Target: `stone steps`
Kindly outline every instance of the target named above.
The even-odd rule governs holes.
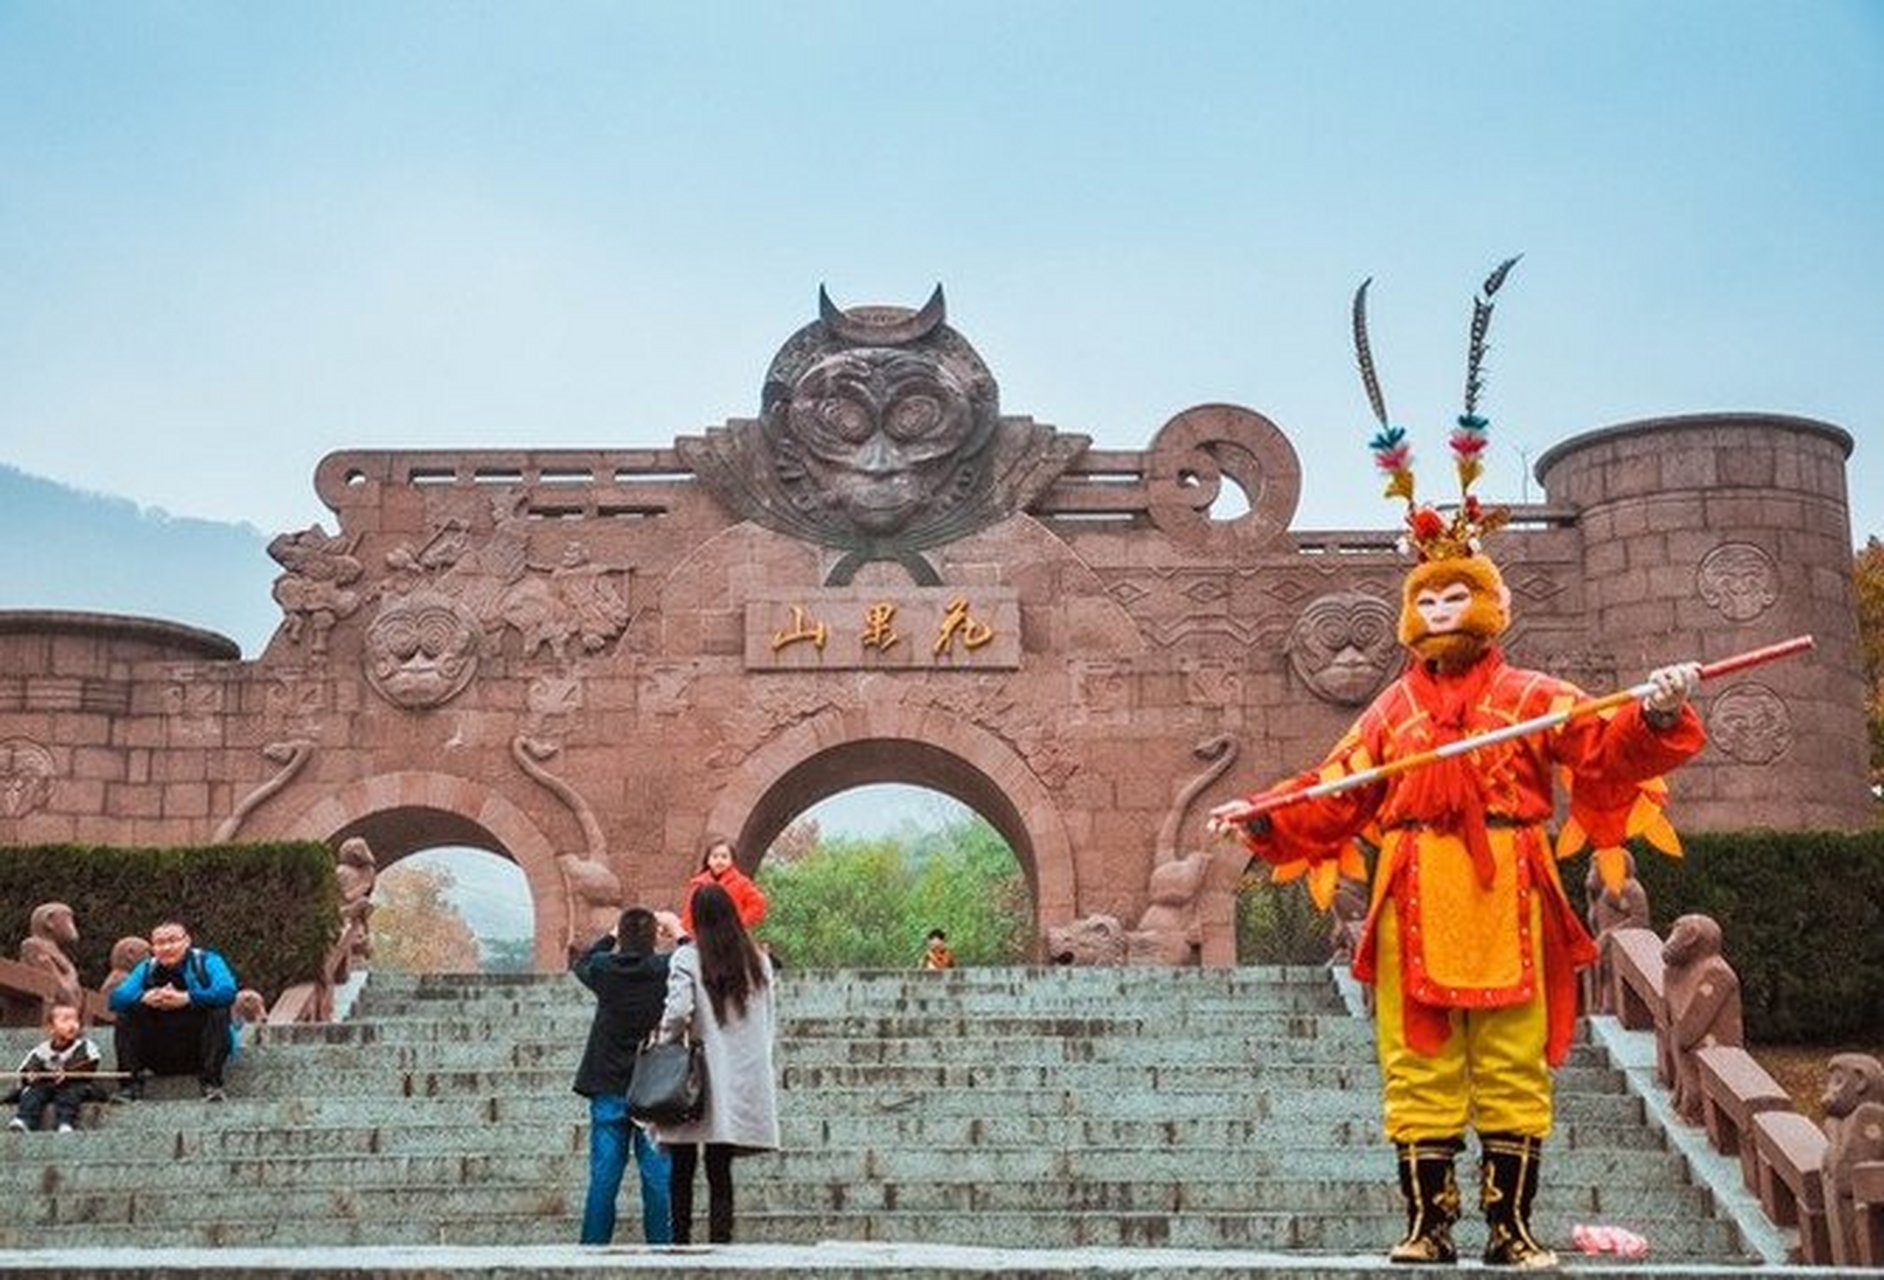
[[[1399,1214],[1398,1195],[1384,1180],[1360,1189],[1346,1178],[1316,1182],[1115,1178],[1073,1178],[1003,1182],[932,1182],[926,1178],[864,1182],[779,1182],[757,1166],[739,1189],[740,1213],[799,1218],[844,1212],[859,1214],[1080,1214],[1105,1210],[1127,1214],[1214,1214],[1223,1218],[1282,1218],[1286,1216],[1368,1216],[1390,1220]],[[265,1192],[270,1215],[312,1219],[324,1216],[387,1221],[425,1213],[442,1222],[467,1222],[490,1216],[568,1216],[581,1205],[580,1164],[548,1171],[551,1177],[533,1180],[505,1172],[499,1159],[488,1159],[435,1178],[401,1178],[391,1169],[356,1169],[354,1177],[313,1184],[277,1165],[242,1190],[250,1196]],[[93,1225],[137,1225],[141,1223],[220,1223],[228,1218],[228,1183],[167,1178],[135,1189],[94,1190],[59,1178],[56,1197],[27,1197],[12,1216],[19,1225],[84,1222]],[[1573,1195],[1552,1197],[1555,1218],[1627,1212],[1635,1223],[1651,1220],[1627,1202],[1640,1198],[1583,1187]],[[1705,1192],[1686,1187],[1659,1198],[1655,1222],[1691,1222],[1705,1213]],[[451,1203],[448,1215],[434,1212],[445,1198]]]
[[[1037,1037],[927,1039],[907,1037],[866,1039],[794,1036],[776,1046],[777,1061],[787,1065],[883,1064],[924,1066],[1107,1063],[1158,1066],[1298,1063],[1307,1066],[1370,1067],[1372,1044],[1327,1034],[1308,1037],[1257,1037],[1238,1028],[1214,1036],[1194,1032],[1182,1040],[1136,1038],[1085,1042]],[[340,1024],[331,1030],[352,1035],[310,1035],[325,1028],[266,1028],[246,1059],[288,1069],[302,1064],[354,1069],[364,1062],[401,1069],[503,1068],[533,1065],[574,1066],[581,1054],[578,1045],[515,1045],[451,1023],[430,1022],[389,1027]],[[1572,1048],[1566,1065],[1571,1069],[1612,1069],[1601,1049],[1579,1045]]]
[[[280,1141],[253,1143],[243,1154],[204,1151],[203,1145],[85,1141],[60,1135],[60,1147],[43,1164],[20,1159],[0,1166],[0,1193],[113,1190],[125,1185],[266,1186],[288,1177],[301,1186],[347,1186],[382,1180],[392,1183],[511,1182],[542,1184],[586,1171],[585,1135],[575,1126],[530,1151],[490,1152],[488,1140],[451,1150],[419,1126],[386,1130],[240,1131],[259,1137],[275,1131]],[[1127,1168],[1150,1183],[1195,1178],[1201,1166],[1220,1182],[1302,1185],[1351,1180],[1364,1171],[1376,1174],[1385,1204],[1393,1204],[1391,1161],[1383,1155],[1364,1159],[1345,1146],[1277,1153],[1238,1145],[1173,1149],[1125,1147],[1054,1151],[1031,1148],[934,1148],[927,1150],[816,1150],[752,1157],[741,1168],[766,1183],[840,1186],[921,1181],[940,1186],[1039,1182],[1105,1182]],[[1607,1152],[1550,1151],[1551,1170],[1579,1203],[1598,1204],[1616,1193],[1683,1188],[1687,1171],[1677,1156],[1628,1161]],[[411,1144],[402,1151],[385,1145],[402,1134]],[[1460,1174],[1469,1174],[1471,1161],[1463,1159]],[[463,1131],[444,1125],[443,1134]]]
[[[1276,1126],[1313,1134],[1370,1135],[1378,1132],[1378,1117],[1368,1090],[1296,1090],[1223,1093],[1207,1089],[1122,1092],[1053,1089],[895,1090],[825,1088],[786,1093],[780,1104],[788,1122],[848,1133],[854,1120],[867,1126],[899,1122],[980,1122],[984,1132],[1009,1121],[1036,1121],[1045,1126],[1112,1121],[1163,1123],[1191,1120]],[[400,1080],[388,1080],[382,1092],[311,1097],[304,1093],[271,1094],[269,1081],[250,1082],[231,1074],[228,1098],[205,1123],[302,1125],[332,1123],[398,1124],[415,1117],[414,1103],[424,1103],[432,1123],[536,1125],[564,1120],[583,1103],[569,1094],[566,1075],[547,1073],[536,1079],[543,1092],[495,1092],[480,1078],[421,1074],[411,1078],[410,1092]],[[1640,1100],[1624,1093],[1565,1093],[1557,1096],[1557,1120],[1573,1137],[1582,1129],[1607,1131],[1640,1127],[1643,1116]],[[165,1108],[208,1106],[187,1100],[171,1103],[153,1101],[99,1112],[86,1127],[103,1129],[176,1124],[149,1114]]]
[[[147,1103],[130,1110],[96,1108],[87,1114],[85,1131],[75,1135],[31,1135],[19,1141],[85,1144],[101,1129],[112,1143],[194,1156],[230,1151],[292,1154],[310,1149],[379,1152],[413,1151],[419,1143],[441,1142],[444,1150],[490,1150],[492,1126],[501,1125],[506,1150],[587,1150],[581,1100],[568,1096],[553,1099],[431,1100],[417,1107],[409,1100],[357,1100],[352,1104],[226,1102],[197,1127],[178,1129],[174,1112],[199,1105]],[[1345,1153],[1359,1164],[1383,1159],[1382,1138],[1376,1121],[1343,1117],[1315,1124],[1214,1116],[1173,1119],[1095,1119],[1079,1115],[1056,1117],[923,1116],[891,1113],[821,1117],[786,1114],[781,1117],[782,1138],[789,1151],[880,1150],[886,1142],[913,1149],[1066,1150],[1085,1148],[1183,1151],[1287,1139],[1289,1154]],[[1661,1155],[1666,1148],[1659,1136],[1634,1120],[1617,1122],[1559,1124],[1546,1151]]]
[[[86,1248],[0,1255],[0,1273],[18,1280],[243,1280],[276,1280],[288,1273],[328,1280],[437,1280],[445,1274],[461,1280],[567,1280],[572,1277],[652,1275],[710,1271],[717,1280],[780,1280],[787,1277],[814,1277],[818,1280],[1092,1280],[1099,1275],[1114,1280],[1349,1280],[1410,1274],[1402,1267],[1391,1267],[1373,1251],[1349,1254],[1182,1248],[1029,1248],[830,1240],[808,1245],[760,1244],[585,1248],[567,1244],[527,1244],[513,1240],[494,1247],[427,1244],[344,1247],[176,1249]],[[1729,1275],[1772,1276],[1772,1270],[1578,1256],[1568,1265],[1581,1280],[1716,1280]],[[1782,1274],[1804,1277],[1839,1274],[1826,1269],[1792,1269]]]
[[[1280,1094],[1291,1096],[1333,1095],[1350,1107],[1346,1094],[1378,1087],[1378,1074],[1371,1064],[1301,1064],[1258,1061],[1249,1065],[1157,1065],[1090,1063],[928,1066],[868,1064],[800,1065],[787,1061],[778,1068],[781,1088],[833,1097],[850,1106],[853,1093],[974,1090],[995,1093],[1004,1104],[1009,1094],[1050,1093],[1075,1096],[1098,1093],[1114,1097],[1206,1093],[1235,1114],[1253,1101]],[[480,1067],[402,1069],[396,1065],[350,1070],[312,1061],[276,1062],[259,1057],[231,1081],[243,1096],[259,1098],[294,1097],[319,1090],[345,1094],[388,1090],[406,1097],[458,1096],[468,1094],[549,1094],[569,1086],[580,1056],[528,1069]],[[1620,1095],[1625,1087],[1617,1073],[1590,1067],[1560,1072],[1559,1089],[1569,1095]],[[1231,1093],[1240,1093],[1246,1102],[1223,1101]]]
[[[1027,1248],[1139,1247],[1255,1250],[1353,1255],[1375,1251],[1402,1231],[1405,1219],[1397,1212],[1243,1213],[1096,1210],[1037,1213],[972,1210],[817,1213],[800,1208],[782,1214],[742,1208],[739,1217],[740,1238],[784,1244],[813,1244],[834,1240],[916,1242],[944,1240],[957,1245],[1008,1248],[1021,1238],[1038,1241]],[[336,1192],[318,1207],[319,1216],[275,1216],[247,1222],[175,1220],[153,1203],[150,1219],[133,1223],[83,1218],[0,1226],[0,1248],[23,1248],[53,1233],[75,1235],[94,1248],[287,1247],[423,1244],[528,1246],[564,1242],[576,1234],[581,1189],[537,1192],[541,1198],[517,1214],[487,1213],[465,1218],[431,1216],[430,1202],[421,1200],[386,1216],[361,1216],[363,1207],[393,1203],[384,1197],[357,1200]],[[1738,1245],[1732,1227],[1712,1219],[1636,1217],[1631,1220],[1654,1242],[1656,1256],[1663,1261],[1709,1262],[1732,1256]],[[1470,1215],[1455,1233],[1463,1254],[1469,1258],[1483,1246],[1483,1228]],[[1535,1226],[1549,1240],[1567,1239],[1572,1219],[1540,1212]]]
[[[1390,1149],[1382,1142],[1371,1030],[1346,1012],[1324,970],[1291,971],[1011,970],[785,976],[780,985],[782,1151],[738,1165],[741,1238],[785,1244],[867,1239],[1041,1248],[1154,1246],[1373,1254],[1402,1227]],[[586,1105],[569,1092],[591,998],[566,975],[490,980],[372,976],[348,1024],[258,1029],[229,1074],[229,1101],[204,1105],[185,1081],[161,1081],[142,1104],[91,1107],[81,1134],[0,1138],[1,1250],[32,1246],[546,1246],[573,1239],[586,1179]],[[1652,1236],[1659,1258],[1733,1264],[1745,1258],[1734,1227],[1717,1216],[1599,1050],[1580,1044],[1561,1076],[1540,1229],[1563,1235],[1576,1220],[1615,1220]],[[624,1236],[635,1223],[633,1176],[624,1197]]]

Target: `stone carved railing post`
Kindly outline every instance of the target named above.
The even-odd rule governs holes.
[[[30,915],[29,934],[19,945],[19,959],[25,964],[46,973],[53,981],[53,995],[46,1001],[69,1004],[84,1010],[84,989],[77,970],[67,950],[80,940],[72,908],[63,902],[47,902],[36,907]]]
[[[1840,1266],[1877,1266],[1882,1259],[1866,1259],[1869,1221],[1884,1213],[1884,1204],[1868,1202],[1855,1191],[1859,1167],[1884,1161],[1884,1065],[1871,1055],[1848,1053],[1834,1056],[1828,1064],[1827,1081],[1822,1099],[1826,1114],[1825,1128],[1828,1141],[1823,1170],[1832,1264]]]
[[[257,993],[246,991],[237,996],[239,1006],[245,996],[253,996],[243,1021],[274,1025],[329,1021],[333,1018],[335,989],[347,981],[355,961],[363,961],[372,955],[368,921],[374,907],[370,897],[377,880],[377,861],[365,839],[349,836],[336,850],[336,876],[341,898],[341,929],[337,939],[324,958],[319,973],[311,980],[287,987],[262,1017],[253,1006],[264,999]]]
[[[1584,1007],[1587,1014],[1608,1014],[1614,1012],[1613,963],[1610,951],[1612,934],[1617,928],[1650,928],[1650,906],[1645,889],[1637,878],[1633,855],[1625,851],[1626,873],[1623,884],[1613,891],[1604,885],[1599,869],[1593,858],[1585,883],[1588,904],[1587,924],[1600,954],[1597,963],[1584,972]]]
[[[1830,1059],[1822,1102],[1826,1115],[1823,1131],[1790,1107],[1784,1092],[1744,1049],[1739,980],[1722,954],[1719,924],[1704,915],[1679,917],[1658,956],[1648,945],[1655,937],[1651,931],[1622,925],[1615,930],[1618,1012],[1653,1010],[1659,1063],[1668,1060],[1677,1116],[1691,1125],[1705,1117],[1709,1141],[1721,1154],[1740,1157],[1747,1182],[1770,1221],[1796,1235],[1795,1257],[1810,1265],[1884,1267],[1884,1064],[1867,1054],[1843,1053]]]
[[[110,969],[100,991],[102,997],[108,1001],[111,994],[152,951],[147,938],[137,935],[129,935],[119,939],[113,946],[110,953]]]
[[[341,934],[336,944],[333,968],[336,982],[344,982],[350,975],[355,962],[364,962],[373,956],[369,921],[374,908],[371,896],[377,881],[377,863],[371,848],[363,838],[351,837],[342,841],[338,850],[336,875],[341,897]]]
[[[1744,1038],[1739,979],[1723,955],[1719,924],[1706,915],[1690,914],[1677,919],[1663,948],[1666,1036],[1674,1073],[1673,1107],[1684,1123],[1700,1124],[1704,1107],[1695,1052],[1711,1046],[1743,1046]]]

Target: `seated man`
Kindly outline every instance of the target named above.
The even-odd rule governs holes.
[[[223,1069],[230,1052],[231,1007],[237,995],[237,982],[227,962],[215,951],[192,946],[188,928],[177,920],[167,920],[155,926],[150,937],[151,955],[137,965],[112,992],[108,1004],[117,1017],[115,1039],[119,1069],[128,1079],[114,1100],[132,1101],[142,1097],[143,1079],[150,1075],[195,1074],[199,1079],[204,1101],[223,1101]]]

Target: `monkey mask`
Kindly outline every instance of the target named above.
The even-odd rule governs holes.
[[[1508,627],[1510,594],[1495,563],[1480,553],[1467,556],[1426,561],[1410,570],[1405,580],[1397,634],[1402,645],[1443,673],[1457,672],[1473,664]],[[1469,601],[1450,630],[1434,632],[1416,604],[1423,592],[1442,592],[1461,585],[1471,593]]]

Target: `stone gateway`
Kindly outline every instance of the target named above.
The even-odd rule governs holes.
[[[0,612],[0,842],[188,843],[282,838],[365,839],[383,867],[414,851],[446,844],[486,848],[518,863],[533,889],[538,967],[560,968],[566,944],[627,901],[668,902],[691,872],[704,832],[732,832],[750,859],[811,803],[862,783],[917,783],[970,804],[1005,836],[1025,869],[1041,934],[1094,915],[1132,923],[1177,912],[1178,958],[1233,963],[1232,899],[1243,859],[1218,855],[1178,907],[1163,904],[1161,866],[1204,850],[1208,808],[1310,760],[1393,673],[1391,625],[1402,570],[1388,508],[1355,513],[1360,530],[1294,530],[1300,464],[1284,431],[1254,410],[1216,403],[1179,412],[1140,450],[1094,449],[1086,437],[1003,411],[991,367],[947,320],[940,289],[922,308],[821,306],[764,371],[757,413],[654,448],[331,454],[314,481],[337,521],[273,539],[283,621],[261,656],[245,660],[225,638],[172,622],[55,612]],[[1682,828],[1857,827],[1871,820],[1844,469],[1853,442],[1838,427],[1784,415],[1719,412],[1610,426],[1557,444],[1536,466],[1548,501],[1516,508],[1499,553],[1518,604],[1512,658],[1605,691],[1669,660],[1715,658],[1808,631],[1818,640],[1811,657],[1707,688],[1699,701],[1716,744],[1683,773],[1673,813]],[[1243,515],[1212,517],[1225,484],[1248,497]],[[1203,751],[1234,766],[1199,770]]]

